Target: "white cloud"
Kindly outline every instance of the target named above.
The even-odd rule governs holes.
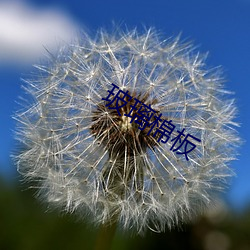
[[[44,47],[45,47],[52,51],[62,42],[70,42],[76,31],[76,25],[63,13],[55,9],[45,10],[40,10],[33,7],[33,8],[21,2],[8,3],[0,3],[0,64],[8,62],[12,62],[25,63],[37,60],[46,53]]]

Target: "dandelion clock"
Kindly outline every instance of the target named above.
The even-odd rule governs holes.
[[[139,233],[148,228],[155,231],[161,231],[189,220],[201,213],[215,201],[218,192],[226,187],[228,179],[233,173],[228,164],[235,156],[235,146],[240,142],[234,127],[238,125],[233,121],[236,111],[230,92],[223,90],[223,79],[217,69],[207,69],[204,63],[205,57],[198,53],[190,43],[181,43],[178,38],[165,39],[152,28],[140,34],[136,29],[131,31],[118,31],[112,33],[102,30],[93,39],[83,32],[78,42],[67,46],[43,65],[35,66],[39,69],[37,76],[26,81],[24,88],[28,95],[28,103],[14,116],[18,123],[17,137],[23,149],[15,158],[18,170],[36,188],[38,196],[51,207],[56,207],[61,211],[76,213],[81,217],[90,219],[96,224],[116,224],[123,229],[132,229]]]

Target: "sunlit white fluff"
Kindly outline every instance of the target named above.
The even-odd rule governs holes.
[[[25,88],[29,95],[29,104],[14,117],[18,120],[19,127],[17,134],[23,148],[22,152],[16,156],[18,169],[23,176],[29,180],[35,180],[38,193],[44,201],[68,212],[77,212],[81,215],[86,215],[97,223],[110,223],[116,219],[122,228],[135,228],[139,233],[146,228],[162,232],[166,225],[170,227],[187,220],[200,213],[214,201],[215,191],[221,191],[232,173],[227,164],[234,158],[235,147],[239,140],[234,128],[237,124],[233,120],[235,113],[235,105],[228,92],[223,90],[222,80],[218,70],[206,69],[203,56],[196,52],[191,44],[179,42],[179,38],[163,40],[152,28],[141,34],[135,30],[125,32],[119,31],[111,34],[101,30],[94,39],[83,33],[79,42],[62,49],[60,53],[45,65],[36,66],[40,72],[35,78],[26,81]],[[96,114],[97,109],[112,87],[113,82],[121,89],[140,95],[148,95],[144,102],[153,103],[151,107],[162,113],[164,117],[170,118],[179,130],[184,129],[201,140],[189,155],[189,162],[183,156],[170,151],[170,142],[164,144],[155,140],[149,143],[144,148],[132,138],[129,145],[124,140],[124,124],[115,121],[113,115],[103,108]],[[116,141],[111,140],[107,143],[121,143],[122,147],[117,150],[115,145],[104,144],[104,141],[112,136],[110,128],[118,134]],[[137,128],[132,127],[137,134],[143,133]]]

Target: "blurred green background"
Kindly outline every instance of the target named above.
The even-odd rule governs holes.
[[[61,249],[65,250],[70,249],[94,249],[98,229],[90,225],[78,220],[72,215],[61,215],[56,211],[47,211],[46,206],[34,198],[35,191],[30,189],[23,183],[21,184],[17,176],[15,183],[6,183],[1,179],[0,184],[0,250],[28,250]],[[250,250],[250,210],[249,208],[237,213],[229,210],[225,205],[221,205],[216,209],[205,216],[197,218],[195,222],[191,224],[185,224],[180,227],[159,234],[148,231],[144,236],[132,235],[128,233],[117,231],[112,243],[112,250],[141,250],[161,249],[206,250]]]
[[[44,46],[50,49],[57,48],[58,41],[55,37],[71,42],[74,27],[88,30],[93,37],[99,27],[110,27],[113,20],[120,26],[124,24],[129,28],[139,27],[143,31],[143,24],[147,27],[154,26],[162,32],[163,37],[174,36],[182,32],[182,39],[193,40],[195,45],[201,45],[197,48],[203,52],[209,51],[208,66],[224,65],[226,84],[226,89],[234,91],[239,111],[239,115],[236,121],[240,123],[239,133],[244,143],[240,150],[239,160],[231,163],[238,177],[232,179],[231,189],[226,192],[222,200],[227,201],[229,205],[223,204],[191,224],[186,224],[165,233],[158,234],[149,231],[143,237],[124,233],[118,231],[113,239],[112,250],[148,250],[160,249],[181,250],[250,250],[250,184],[249,180],[250,172],[249,164],[250,160],[249,128],[250,120],[249,110],[250,72],[250,0],[128,0],[124,1],[110,0],[59,0],[0,0],[0,81],[1,85],[0,100],[1,127],[0,134],[0,250],[21,250],[94,249],[98,229],[79,220],[72,215],[62,215],[56,211],[47,211],[46,205],[40,203],[34,196],[35,190],[30,190],[17,174],[15,168],[11,165],[10,154],[16,150],[12,132],[15,128],[15,123],[11,116],[19,107],[16,103],[18,96],[23,94],[20,77],[25,78],[35,69],[29,69],[33,63],[40,63],[39,58],[46,55]]]

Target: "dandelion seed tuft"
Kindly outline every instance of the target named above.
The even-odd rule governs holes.
[[[88,216],[96,223],[110,223],[115,219],[123,229],[135,228],[139,233],[148,228],[157,231],[164,231],[166,226],[170,228],[191,219],[214,203],[217,191],[221,191],[225,188],[228,178],[234,174],[229,167],[229,162],[234,159],[236,145],[240,142],[235,128],[237,124],[233,121],[236,111],[235,105],[229,93],[223,89],[223,80],[218,70],[206,69],[204,56],[194,50],[192,44],[179,42],[179,38],[163,40],[153,28],[141,33],[136,30],[111,33],[101,30],[94,40],[85,33],[80,41],[65,48],[45,66],[37,66],[40,75],[32,80],[26,80],[25,88],[32,100],[15,117],[18,122],[17,136],[24,150],[15,157],[19,172],[28,180],[35,181],[39,196],[45,201],[64,211]]]

